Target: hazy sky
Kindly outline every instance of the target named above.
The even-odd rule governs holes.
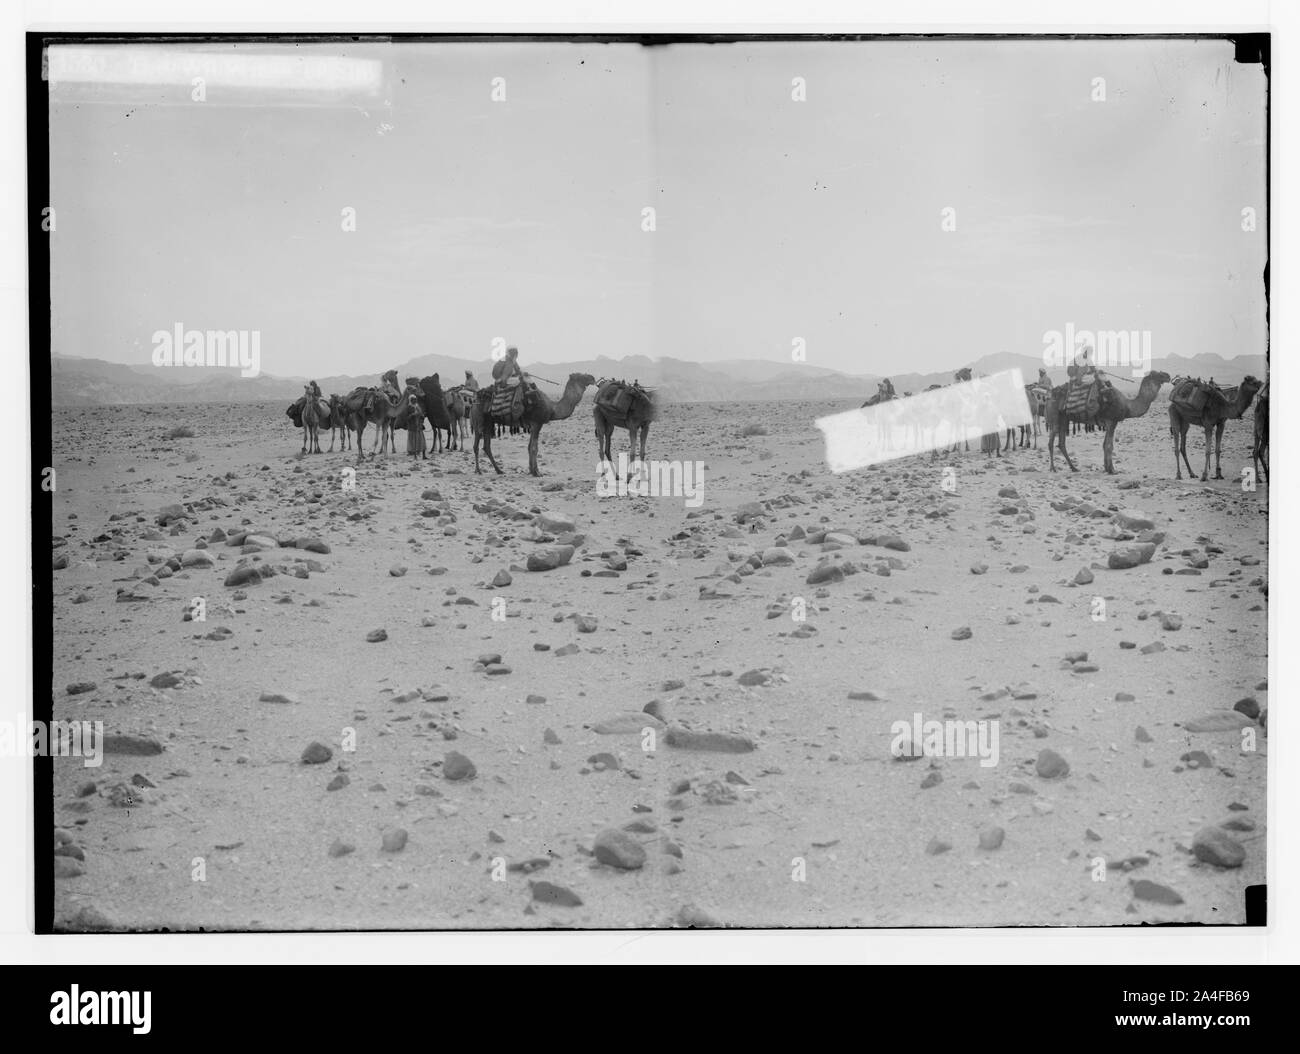
[[[1077,327],[1151,330],[1153,354],[1264,353],[1265,83],[1260,67],[1233,64],[1230,44],[1188,41],[740,43],[736,45],[409,44],[300,47],[297,51],[380,60],[387,97],[366,104],[290,105],[284,93],[253,96],[258,105],[234,105],[222,90],[196,104],[185,87],[157,88],[149,102],[114,87],[51,93],[54,351],[122,362],[149,362],[153,332],[174,327],[261,330],[262,370],[279,375],[368,374],[429,351],[486,360],[495,336],[519,345],[524,364],[608,355],[788,359],[793,337],[805,338],[808,363],[865,374],[954,368],[993,351],[1042,352],[1044,330]],[[294,54],[295,48],[238,46],[238,54]],[[1242,232],[1241,208],[1257,209],[1259,230]],[[506,102],[491,101],[492,78],[505,77]],[[791,101],[793,77],[805,78],[807,102]],[[655,232],[641,230],[645,206],[657,209]],[[942,209],[956,209],[956,231],[941,230]],[[356,209],[356,232],[340,229],[345,207]],[[1106,102],[1092,101],[1095,77],[1105,78]]]

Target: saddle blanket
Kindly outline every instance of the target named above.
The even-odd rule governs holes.
[[[501,384],[493,386],[489,410],[492,416],[514,420],[522,416],[524,409],[524,394],[522,385],[509,386]]]
[[[1078,380],[1072,383],[1067,391],[1066,412],[1070,415],[1086,414],[1091,416],[1095,414],[1099,407],[1099,396],[1097,380]]]

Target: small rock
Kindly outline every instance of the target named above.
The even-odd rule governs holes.
[[[1241,866],[1245,859],[1245,848],[1222,828],[1218,826],[1207,826],[1200,829],[1194,837],[1191,849],[1198,860],[1223,868],[1236,868]]]
[[[445,755],[442,772],[445,779],[453,781],[472,779],[476,774],[476,767],[467,757],[457,751],[451,751]]]
[[[640,843],[622,831],[615,829],[607,829],[597,836],[593,846],[594,855],[598,861],[604,864],[626,870],[640,869],[646,861],[646,853]]]

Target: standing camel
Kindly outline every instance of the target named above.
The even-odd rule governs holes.
[[[467,437],[467,423],[474,400],[477,389],[471,390],[462,385],[444,390],[444,404],[449,421],[448,426],[448,449],[464,448],[464,442]]]
[[[1071,421],[1090,423],[1104,428],[1103,451],[1105,472],[1115,474],[1113,451],[1115,430],[1120,421],[1145,415],[1161,386],[1170,380],[1169,374],[1159,371],[1151,371],[1142,378],[1137,395],[1130,399],[1113,387],[1104,387],[1099,396],[1099,407],[1095,416],[1089,417],[1084,414],[1067,415],[1066,408],[1069,384],[1061,385],[1054,388],[1048,398],[1045,412],[1048,434],[1049,463],[1051,471],[1056,471],[1054,453],[1057,444],[1071,471],[1078,471],[1066,448],[1066,434]]]
[[[443,391],[441,387],[439,373],[420,379],[419,385],[423,393],[422,401],[425,408],[425,413],[433,433],[433,444],[436,453],[443,448],[443,431],[449,432],[447,446],[450,450],[450,430],[451,424]]]
[[[1257,477],[1267,482],[1269,469],[1267,459],[1269,440],[1269,386],[1267,381],[1257,397],[1254,418],[1254,433],[1252,451],[1252,459]],[[1259,468],[1262,463],[1264,474],[1260,477]]]
[[[1029,439],[1032,433],[1033,446],[1037,448],[1037,440],[1040,433],[1038,420],[1042,416],[1045,407],[1047,394],[1046,390],[1036,384],[1024,385],[1027,402],[1031,417],[1031,423],[1019,425],[1019,447],[1026,447],[1030,445]],[[1011,449],[1013,442],[1015,428],[1007,428],[1006,446]]]
[[[592,374],[574,373],[569,376],[561,397],[554,401],[540,391],[534,392],[531,399],[525,401],[525,407],[520,422],[529,431],[529,473],[534,476],[540,476],[538,461],[539,438],[542,427],[549,422],[568,419],[581,401],[587,388],[596,383]],[[491,450],[492,428],[498,422],[489,413],[492,397],[490,388],[482,391],[471,406],[470,421],[474,439],[475,471],[480,474],[479,453],[480,444],[496,472],[501,475],[502,471]]]
[[[1222,439],[1227,421],[1240,419],[1248,408],[1255,395],[1264,385],[1252,376],[1246,376],[1231,401],[1215,388],[1209,388],[1207,401],[1198,412],[1188,404],[1171,401],[1169,410],[1171,434],[1173,438],[1177,479],[1182,480],[1179,456],[1188,469],[1189,477],[1195,476],[1186,455],[1186,437],[1189,426],[1194,423],[1204,428],[1206,440],[1205,462],[1201,482],[1208,480],[1212,432],[1215,446],[1215,479],[1223,479],[1220,462]]]
[[[306,385],[301,414],[303,430],[303,442],[302,453],[322,453],[319,443],[319,429],[321,418],[320,409],[311,385]]]
[[[384,390],[374,390],[365,421],[376,426],[377,430],[370,454],[374,457],[382,439],[382,453],[388,454],[391,440],[394,453],[397,447],[393,438],[393,423],[398,416],[412,407],[419,408],[415,389],[408,388],[397,401],[393,401]],[[358,445],[360,448],[360,436],[358,436]]]
[[[356,414],[348,410],[344,397],[334,394],[329,397],[330,413],[331,444],[328,452],[333,452],[337,435],[341,432],[342,440],[339,450],[346,450],[351,449],[351,434],[356,428]]]
[[[640,437],[640,461],[644,462],[649,428],[655,417],[656,409],[652,396],[639,389],[633,389],[633,395],[625,413],[620,413],[612,406],[602,404],[601,397],[619,382],[610,381],[598,388],[593,412],[598,450],[598,461],[612,461],[612,438],[615,428],[621,427],[627,429],[631,448],[630,461],[637,462],[637,437]]]

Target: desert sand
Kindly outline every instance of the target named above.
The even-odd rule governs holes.
[[[540,479],[529,477],[523,437],[495,441],[506,475],[476,474],[466,451],[356,462],[353,452],[303,456],[282,404],[81,408],[57,430],[54,570],[54,717],[101,721],[120,747],[157,742],[160,754],[106,753],[99,769],[65,757],[55,763],[58,927],[191,930],[745,926],[1103,926],[1158,922],[1243,923],[1245,887],[1265,881],[1266,732],[1253,711],[1267,707],[1267,485],[1243,492],[1238,473],[1249,462],[1250,416],[1227,426],[1223,481],[1175,480],[1165,403],[1118,427],[1115,476],[1101,472],[1100,434],[1069,437],[1080,471],[1049,473],[1045,442],[1001,456],[915,457],[833,477],[812,419],[855,404],[671,405],[650,430],[649,457],[704,463],[703,499],[598,496],[590,391],[573,417],[543,429]],[[997,721],[1000,763],[969,757],[895,758],[891,725],[923,718]],[[1111,570],[1109,556],[1149,530],[1163,535],[1150,562]],[[568,564],[530,572],[528,558],[565,541],[576,544]],[[1194,428],[1187,449],[1199,472],[1203,438]],[[197,596],[206,603],[203,621],[185,620]],[[225,584],[237,567],[253,568],[244,584]]]

